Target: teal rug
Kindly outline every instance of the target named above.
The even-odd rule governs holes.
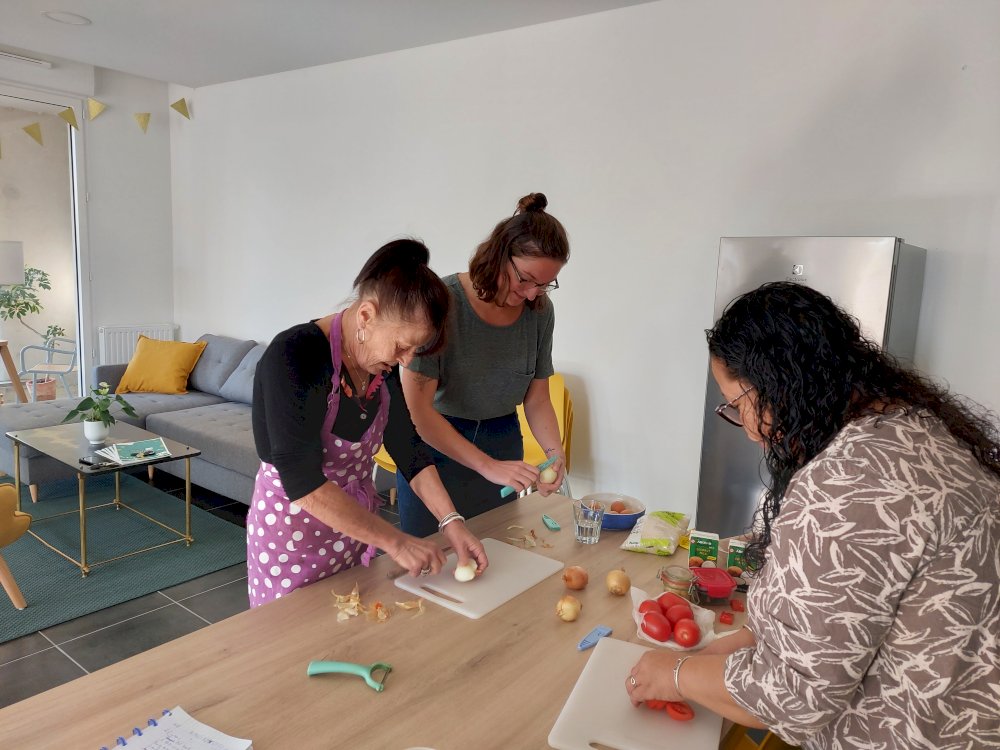
[[[78,568],[27,534],[1,550],[29,606],[24,610],[17,610],[0,587],[0,643],[208,574],[246,560],[245,529],[191,505],[193,544],[189,547],[182,542],[149,552],[94,566],[94,561],[115,557],[134,549],[169,541],[176,536],[128,510],[109,507],[87,512],[87,523],[89,576],[83,578]],[[74,558],[79,560],[79,517],[77,513],[42,522],[43,518],[78,508],[76,479],[43,485],[38,502],[33,504],[24,490],[21,510],[32,515],[32,530]],[[164,493],[141,480],[122,473],[122,500],[173,528],[184,529],[184,500]],[[112,474],[87,479],[86,506],[91,507],[111,501],[115,492]]]

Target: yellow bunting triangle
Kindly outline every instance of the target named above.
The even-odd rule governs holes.
[[[70,107],[58,113],[58,116],[68,123],[71,126],[76,129],[79,129],[78,123],[73,108]]]
[[[88,98],[87,101],[88,118],[92,121],[95,119],[106,109],[107,105],[93,98]]]
[[[171,107],[185,117],[185,118],[190,119],[191,115],[185,98],[181,98],[175,102],[170,105]]]
[[[37,122],[21,128],[40,145],[44,145],[41,130],[40,123]]]
[[[148,125],[150,120],[151,114],[147,112],[145,113],[135,113],[134,117],[140,128],[142,129],[143,133],[146,133]]]

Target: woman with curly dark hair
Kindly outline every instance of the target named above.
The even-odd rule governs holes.
[[[735,300],[708,334],[711,369],[725,399],[716,412],[762,445],[771,480],[756,516],[750,552],[759,568],[748,596],[747,627],[687,657],[661,652],[644,655],[625,683],[633,701],[691,699],[743,725],[769,728],[787,741],[810,748],[1000,747],[1000,459],[995,416],[901,365],[864,338],[856,321],[823,295],[805,286],[781,282],[765,285]]]

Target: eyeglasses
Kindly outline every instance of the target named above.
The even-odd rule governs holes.
[[[743,423],[741,414],[736,405],[738,401],[751,391],[755,387],[749,386],[741,393],[733,399],[727,402],[721,404],[714,410],[717,415],[732,425],[742,427]]]
[[[512,258],[509,261],[514,270],[516,278],[521,285],[529,284],[535,287],[541,293],[549,293],[558,289],[559,285],[558,278],[548,283],[537,283],[533,281],[527,280],[522,277],[517,267]]]

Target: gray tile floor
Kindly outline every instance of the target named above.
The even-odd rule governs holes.
[[[193,580],[0,644],[0,706],[6,706],[207,626],[248,609],[245,564],[239,564]],[[194,486],[193,502],[200,507],[236,524],[245,526],[247,506]],[[161,489],[180,498],[183,492],[182,482],[158,471],[155,482]],[[398,515],[388,505],[382,512],[386,519],[398,526]]]

